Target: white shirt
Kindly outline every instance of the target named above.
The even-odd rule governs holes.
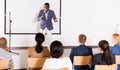
[[[48,15],[49,9],[46,13],[44,9],[45,16],[47,21],[48,17]]]
[[[0,59],[8,59],[11,65],[12,63],[13,65],[12,55],[8,52],[1,48],[0,49]]]
[[[10,53],[1,48],[0,49],[0,56],[1,60],[3,58],[9,59],[12,59],[12,57]]]
[[[46,60],[43,66],[43,69],[57,69],[64,68],[68,68],[68,70],[72,70],[72,65],[71,61],[69,57],[64,57],[60,59],[56,58],[52,58],[46,59]]]

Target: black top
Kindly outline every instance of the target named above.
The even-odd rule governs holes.
[[[102,59],[102,54],[104,53],[98,53],[100,54],[95,54],[93,58],[93,60],[91,70],[94,70],[95,65],[107,65],[105,61]],[[116,61],[115,60],[115,56],[113,54],[113,63],[114,65]]]

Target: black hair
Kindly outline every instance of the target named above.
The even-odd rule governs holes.
[[[49,3],[45,3],[44,5],[48,6],[49,7],[50,7]]]
[[[99,42],[99,46],[103,51],[102,60],[104,60],[105,61],[107,65],[112,65],[113,63],[113,57],[111,52],[110,49],[108,41],[104,40],[102,40]]]
[[[35,37],[35,42],[36,40],[37,44],[35,47],[35,51],[38,53],[40,53],[43,49],[42,43],[44,42],[45,38],[43,34],[41,33],[37,33]]]
[[[61,42],[56,40],[57,41],[53,41],[50,46],[50,53],[52,58],[58,58],[63,55],[63,44]]]

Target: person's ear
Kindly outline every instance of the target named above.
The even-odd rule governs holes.
[[[112,37],[112,42],[114,45],[115,41]]]
[[[81,44],[79,40],[78,38],[78,44]]]
[[[97,49],[101,52],[103,50],[100,48]]]

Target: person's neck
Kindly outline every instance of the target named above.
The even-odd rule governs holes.
[[[103,51],[101,51],[98,53],[103,53]]]
[[[62,59],[63,57],[64,56],[60,56],[59,59]]]
[[[44,12],[46,13],[50,10],[49,9]]]
[[[80,45],[86,45],[84,43],[80,43]]]

